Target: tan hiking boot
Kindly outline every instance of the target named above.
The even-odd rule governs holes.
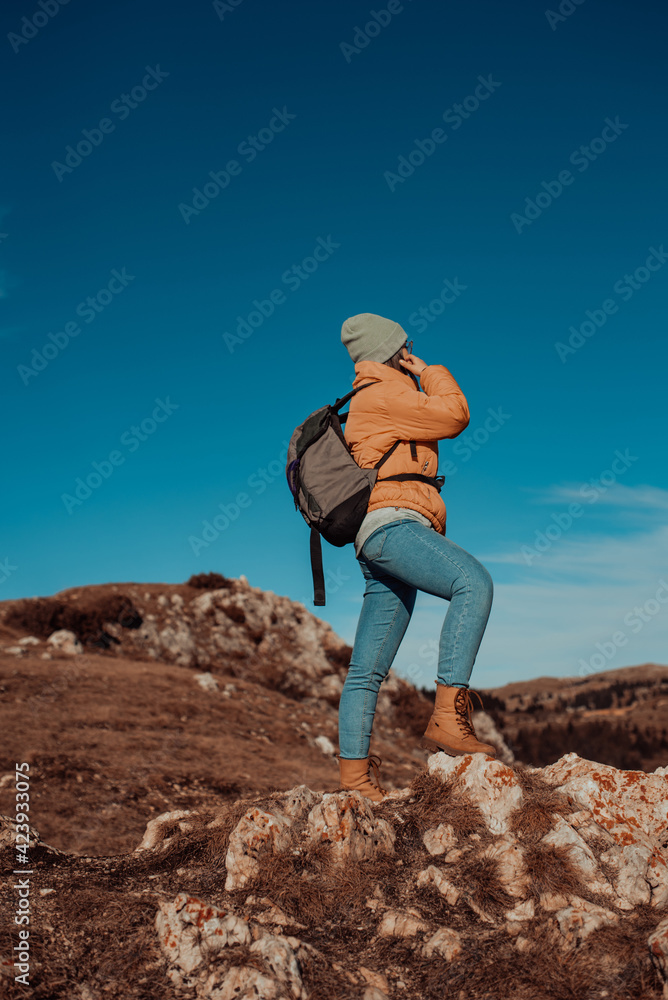
[[[455,756],[471,753],[483,753],[496,758],[495,747],[478,741],[471,720],[471,713],[474,707],[469,689],[453,686],[447,686],[437,683],[435,707],[420,745],[425,749],[435,752],[442,751],[450,755]],[[482,708],[482,700],[477,692],[473,692],[479,699]]]
[[[379,766],[382,762],[380,758],[374,755],[361,759],[344,759],[337,755],[340,769],[340,785],[343,790],[356,790],[375,802],[381,802],[388,792],[380,786]],[[370,781],[370,766],[374,769],[375,785]]]

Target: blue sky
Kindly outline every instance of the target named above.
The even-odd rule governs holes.
[[[313,608],[306,526],[292,505],[284,474],[286,441],[308,413],[348,391],[355,372],[339,337],[342,320],[361,311],[377,312],[403,324],[420,358],[449,367],[468,398],[472,421],[462,437],[439,445],[450,537],[485,562],[495,581],[495,604],[471,681],[482,687],[543,675],[563,676],[651,661],[666,662],[668,599],[665,395],[667,280],[665,10],[654,4],[589,1],[546,8],[531,3],[439,5],[413,0],[373,6],[351,1],[275,4],[260,0],[172,7],[156,3],[102,5],[5,3],[2,17],[5,152],[0,190],[0,335],[5,426],[0,599],[49,594],[71,586],[114,581],[183,581],[196,572],[217,571],[303,602],[352,643],[364,585],[352,548],[323,547],[329,595],[326,608]],[[394,668],[422,685],[434,682],[435,647],[447,604],[422,593]],[[218,532],[202,533],[218,514]]]

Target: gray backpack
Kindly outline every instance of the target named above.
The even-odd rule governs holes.
[[[311,529],[310,552],[314,591],[314,606],[324,606],[326,602],[322,559],[321,536],[332,545],[339,547],[354,541],[367,511],[371,491],[378,480],[378,471],[402,441],[396,441],[372,468],[362,468],[356,463],[341,428],[350,413],[339,414],[339,410],[360,390],[374,384],[370,382],[356,388],[340,399],[315,411],[293,432],[288,448],[286,475],[295,506]],[[418,480],[433,485],[440,493],[445,477],[429,477],[416,472],[383,477],[382,481],[397,480]],[[411,441],[411,455],[417,457],[415,441]]]

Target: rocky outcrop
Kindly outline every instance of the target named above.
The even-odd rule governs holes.
[[[416,955],[455,967],[472,940],[484,940],[486,949],[509,939],[516,954],[542,963],[546,947],[565,958],[589,946],[596,949],[597,934],[607,928],[623,934],[644,914],[656,913],[644,940],[644,961],[655,966],[657,991],[668,978],[668,777],[665,767],[652,774],[616,771],[570,754],[546,769],[514,769],[481,754],[455,758],[435,753],[421,785],[376,805],[356,792],[317,794],[303,787],[247,811],[231,830],[226,858],[226,905],[221,908],[183,894],[161,904],[155,925],[172,982],[195,989],[197,997],[249,996],[308,997],[301,966],[312,961],[307,920],[297,938],[287,932],[296,924],[271,897],[271,885],[259,877],[264,896],[244,896],[269,859],[308,854],[316,845],[328,844],[334,866],[389,864],[393,866],[391,898],[382,880],[364,905],[369,915],[367,933],[379,940],[409,940]],[[427,790],[435,814],[453,818],[428,825],[421,835],[421,850],[406,838],[406,830],[420,815]],[[355,970],[352,960],[348,974],[367,989],[389,995],[377,985],[369,968]],[[251,965],[237,964],[232,951],[241,944],[258,960]],[[608,954],[601,984],[609,982],[616,956]],[[262,902],[265,915],[247,912],[248,904]],[[435,809],[432,802],[440,784],[444,804]],[[440,910],[433,909],[432,892],[444,901]]]
[[[43,658],[73,656],[87,649],[104,650],[107,655],[135,659],[149,659],[197,669],[197,683],[214,694],[218,689],[216,673],[220,671],[273,688],[300,699],[312,698],[338,706],[352,649],[326,623],[308,611],[303,604],[250,585],[244,575],[223,580],[224,585],[210,590],[188,585],[105,585],[76,588],[51,597],[0,603],[0,623],[10,624],[14,633],[22,625],[32,633],[13,640],[0,649],[17,656],[35,652]],[[380,690],[378,714],[391,723],[395,716],[395,706],[408,691],[417,696],[414,687],[391,672]],[[69,629],[49,630],[48,622],[57,618],[73,623]],[[80,620],[80,636],[74,629]],[[328,742],[320,748],[329,753]]]
[[[171,810],[149,821],[140,844],[126,859],[72,858],[50,850],[31,832],[45,894],[34,897],[35,919],[52,928],[54,947],[67,950],[56,914],[39,908],[57,905],[60,868],[63,887],[81,883],[89,890],[96,877],[108,881],[111,865],[126,902],[136,899],[149,920],[146,928],[158,957],[151,961],[151,982],[201,1000],[261,997],[300,1000],[321,995],[370,997],[460,995],[453,985],[466,982],[469,995],[524,1000],[539,996],[660,996],[668,978],[668,768],[651,773],[620,771],[568,754],[549,768],[512,767],[481,754],[453,758],[436,753],[408,787],[375,804],[354,791],[319,793],[305,786],[238,801],[215,811]],[[8,818],[0,826],[0,849],[11,850],[17,829]],[[70,995],[95,996],[97,991],[82,981]],[[562,986],[555,970],[569,969]],[[118,909],[108,907],[109,919],[117,919]],[[0,955],[0,967],[8,966],[9,955]]]

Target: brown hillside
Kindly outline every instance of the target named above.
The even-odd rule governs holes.
[[[650,665],[578,679],[540,679],[483,692],[486,713],[476,713],[475,724],[499,749],[499,758],[427,756],[415,746],[432,708],[429,698],[392,674],[382,689],[372,749],[383,758],[382,777],[392,796],[375,808],[356,793],[337,793],[337,705],[351,649],[302,605],[216,573],[178,585],[124,583],[73,588],[52,596],[0,603],[0,859],[2,900],[14,898],[16,853],[16,764],[27,764],[30,785],[31,993],[37,1000],[169,1000],[395,1000],[599,1000],[658,1000],[668,971],[668,805],[665,740],[668,669]],[[13,1000],[27,989],[13,983],[12,953],[18,940],[10,906],[0,916],[0,992]]]

